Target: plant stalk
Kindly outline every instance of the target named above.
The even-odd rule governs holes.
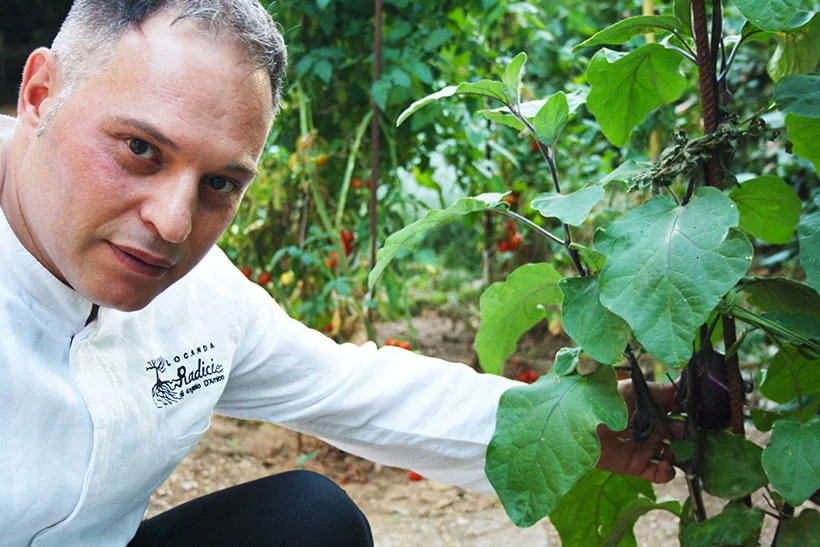
[[[696,58],[699,75],[699,86],[703,117],[704,133],[709,134],[717,130],[719,123],[719,97],[716,73],[716,52],[711,51],[705,0],[692,0],[691,4],[693,32],[696,46]],[[705,164],[705,181],[708,186],[720,188],[722,178],[719,157],[716,152]],[[713,36],[713,40],[719,40],[720,24],[715,24],[713,19],[713,34],[718,33],[717,37]],[[714,9],[720,13],[720,0],[714,0]],[[686,196],[691,196],[692,192],[688,191]],[[694,182],[694,178],[690,183],[690,189]]]

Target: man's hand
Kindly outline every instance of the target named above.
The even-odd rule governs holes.
[[[598,433],[601,443],[601,453],[597,466],[601,469],[617,473],[634,475],[656,483],[664,483],[669,481],[676,475],[671,462],[673,457],[669,445],[673,439],[669,439],[667,430],[659,421],[649,439],[638,444],[631,439],[631,433],[628,427],[624,431],[614,432],[604,425],[598,426]],[[676,386],[670,382],[666,384],[649,384],[651,392],[663,412],[680,410],[675,401]],[[627,405],[630,419],[634,410],[634,392],[631,380],[619,382],[618,388]]]

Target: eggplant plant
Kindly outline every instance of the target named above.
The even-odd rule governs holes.
[[[368,279],[371,289],[398,251],[418,242],[422,234],[446,222],[477,213],[502,215],[519,222],[531,237],[544,236],[557,252],[544,261],[527,263],[487,288],[481,298],[480,324],[474,346],[484,371],[498,373],[522,336],[546,316],[546,308],[560,306],[562,326],[576,346],[560,350],[550,371],[534,383],[510,389],[500,401],[496,431],[487,453],[486,471],[511,520],[526,527],[549,515],[565,545],[634,545],[633,522],[650,510],[666,510],[680,517],[680,545],[756,545],[766,516],[776,519],[776,545],[810,545],[820,537],[820,512],[807,500],[816,499],[820,484],[820,202],[816,174],[820,167],[820,73],[820,21],[815,6],[793,0],[675,1],[660,14],[627,17],[578,44],[573,51],[589,55],[585,84],[535,100],[522,100],[527,53],[520,53],[501,69],[500,79],[472,81],[448,86],[411,104],[398,118],[398,125],[427,104],[453,97],[482,99],[487,107],[480,112],[499,127],[535,142],[552,189],[532,197],[530,216],[511,209],[502,192],[462,198],[449,207],[431,212],[387,238]],[[680,413],[659,418],[683,423],[684,436],[670,447],[690,489],[686,500],[658,500],[649,482],[595,469],[600,452],[596,428],[629,429],[636,441],[651,434],[658,411],[647,389],[641,359],[678,380]],[[625,160],[600,180],[564,182],[556,159],[568,124],[585,117],[613,147],[625,149],[637,128],[644,127],[659,110],[678,117],[659,156]],[[773,93],[752,113],[734,112],[731,98],[745,80],[736,74],[743,53],[752,58],[768,54],[767,71]],[[752,154],[741,155],[753,142],[781,148],[783,154],[799,157],[816,188],[800,198],[792,183]],[[757,252],[768,245],[790,245],[798,251],[791,275],[764,276],[754,266]],[[629,367],[639,401],[631,423],[617,389],[616,366]],[[587,228],[597,206],[604,202],[625,204],[586,240],[573,239]],[[748,355],[766,355],[758,373],[741,371]],[[708,513],[702,492],[727,500],[720,511]],[[768,436],[756,443],[746,435],[749,421]],[[693,108],[699,112],[699,124],[685,123]],[[572,152],[582,162],[584,151]]]

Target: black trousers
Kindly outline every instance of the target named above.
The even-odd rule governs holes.
[[[245,483],[192,500],[142,522],[129,547],[158,546],[236,547],[253,546],[312,547],[368,547],[373,545],[369,523],[358,507],[338,485],[320,474],[303,470],[294,470]]]

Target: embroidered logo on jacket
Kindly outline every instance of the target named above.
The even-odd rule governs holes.
[[[214,348],[213,343],[173,356],[173,364],[163,356],[146,361],[146,371],[154,371],[156,379],[151,391],[152,398],[158,409],[175,404],[203,387],[209,386],[225,380],[223,364],[216,363],[213,357],[208,357],[197,356]],[[196,368],[190,369],[186,365],[196,357]]]

